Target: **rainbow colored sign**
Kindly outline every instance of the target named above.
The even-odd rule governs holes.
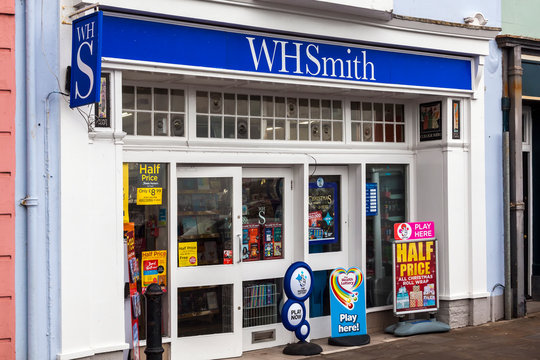
[[[337,268],[331,273],[329,281],[330,289],[330,300],[331,312],[332,334],[333,338],[337,337],[361,335],[367,334],[366,317],[365,290],[365,283],[363,274],[359,268],[352,267],[347,270],[343,268]]]

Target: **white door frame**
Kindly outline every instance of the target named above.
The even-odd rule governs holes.
[[[178,267],[177,234],[176,228],[172,229],[170,265],[171,283],[171,352],[175,359],[204,359],[241,356],[242,352],[242,333],[241,264],[239,263],[241,247],[237,239],[241,239],[241,167],[177,167],[174,182],[171,187],[171,214],[177,214],[177,178],[222,177],[232,178],[233,194],[232,198],[233,248],[233,265],[213,265],[186,267]],[[232,318],[233,332],[225,333],[184,337],[178,337],[178,328],[177,324],[178,308],[177,289],[183,287],[192,287],[223,284],[233,284],[233,301]],[[176,224],[178,217],[174,215]]]
[[[283,214],[283,259],[278,259],[248,262],[241,262],[242,281],[266,279],[282,278],[286,270],[294,260],[294,242],[299,240],[294,238],[294,234],[293,227],[298,225],[294,219],[292,185],[292,168],[280,168],[268,167],[266,168],[243,168],[242,173],[242,178],[283,178],[283,202],[282,206]],[[243,328],[243,350],[247,351],[286,344],[292,341],[294,337],[291,332],[285,329],[278,318],[279,322],[272,324]],[[253,343],[253,332],[274,331],[275,336],[274,340],[257,343]]]

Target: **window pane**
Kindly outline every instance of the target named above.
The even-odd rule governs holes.
[[[343,118],[342,105],[341,101],[334,100],[333,103],[333,119],[336,120],[342,120]]]
[[[383,125],[381,124],[375,124],[375,141],[378,142],[383,142]]]
[[[171,111],[178,112],[184,112],[185,110],[185,101],[184,92],[183,90],[171,89]]]
[[[169,110],[168,101],[169,101],[168,96],[168,89],[164,89],[156,88],[154,90],[154,110],[159,111],[167,111]]]
[[[196,96],[196,112],[199,113],[208,113],[208,93],[206,92],[197,91]]]
[[[317,99],[311,99],[310,102],[310,118],[313,119],[319,119],[321,118],[320,107],[320,101]]]
[[[298,114],[297,99],[293,98],[287,98],[287,110],[286,108],[288,118],[298,118]]]
[[[365,121],[372,121],[372,104],[370,103],[362,103],[362,120]]]
[[[400,104],[396,104],[396,122],[404,122],[404,106]]]
[[[304,141],[310,140],[309,139],[309,122],[307,121],[300,121],[299,124],[299,140]]]
[[[284,232],[283,225],[283,178],[244,178],[242,181],[242,220],[243,226],[242,247],[243,261],[253,261],[277,259],[283,258],[283,244],[285,240],[283,236]]]
[[[233,117],[225,117],[224,120],[224,138],[235,138],[235,118]]]
[[[379,103],[375,103],[374,105],[375,119],[373,120],[378,121],[383,121],[383,104]]]
[[[222,107],[223,103],[221,93],[211,93],[210,96],[210,112],[213,114],[221,114],[222,112]]]
[[[137,109],[140,110],[151,110],[152,106],[151,92],[151,88],[147,87],[137,87]]]
[[[155,113],[154,116],[154,136],[166,136],[168,131],[168,114],[166,113]]]
[[[274,107],[273,98],[270,96],[264,96],[263,99],[263,112],[262,114],[263,116],[272,117],[274,116]]]
[[[361,113],[360,102],[351,102],[351,120],[361,120]]]
[[[297,122],[298,121],[289,121],[289,140],[296,140],[298,139]]]
[[[231,115],[235,115],[236,111],[236,104],[235,95],[233,94],[224,94],[224,105],[225,103],[224,110],[224,114]]]
[[[132,112],[124,112],[122,116],[122,127],[123,131],[127,133],[127,135],[134,135],[134,113]]]
[[[309,103],[308,99],[299,99],[299,117],[302,118],[309,118]]]
[[[321,132],[322,140],[325,141],[331,141],[332,139],[332,122],[326,121],[324,122],[323,123]],[[337,124],[341,125],[341,123],[334,123]]]
[[[261,97],[259,96],[252,96],[254,95],[250,96],[250,116],[260,116],[261,114]]]
[[[333,122],[333,141],[343,141],[343,124],[340,122]]]
[[[385,142],[394,142],[394,126],[390,124],[385,124]]]
[[[247,139],[248,137],[248,119],[244,118],[239,118],[237,121],[237,138],[240,139]]]
[[[354,141],[360,141],[362,140],[361,135],[361,123],[355,122],[354,121],[351,125],[351,132],[352,130],[351,136],[351,140]]]
[[[321,139],[321,122],[319,121],[312,121],[310,122],[311,134],[311,140],[314,141],[320,141]]]
[[[393,122],[394,120],[394,105],[392,104],[386,104],[384,105],[385,111],[385,121],[389,122]]]
[[[396,125],[396,142],[403,142],[405,141],[404,138],[405,137],[404,132],[404,125]]]
[[[228,333],[233,331],[233,284],[226,285],[204,286],[198,287],[178,288],[178,312],[177,316],[178,330],[178,337],[192,336],[221,333]]]
[[[184,133],[185,124],[184,121],[184,115],[174,114],[172,115],[171,128],[171,132],[172,136],[181,137],[185,136]]]
[[[211,119],[210,137],[215,138],[222,138],[222,118],[218,116],[212,116]]]
[[[363,127],[362,125],[363,131],[362,135],[363,137],[363,141],[368,142],[372,142],[373,140],[373,125],[370,123],[363,123]]]
[[[281,321],[278,315],[279,311],[279,305],[283,297],[282,283],[283,279],[266,279],[268,280],[250,281],[243,282],[243,328],[277,323]]]
[[[284,117],[286,116],[285,105],[285,98],[281,97],[277,97],[275,98],[276,108],[276,117]]]
[[[250,139],[261,139],[261,120],[258,118],[254,119],[250,119]]]
[[[406,221],[406,165],[366,165],[366,182],[376,184],[379,198],[379,207],[377,215],[366,217],[366,269],[367,287],[366,291],[367,297],[366,301],[368,307],[391,305],[393,300],[393,276],[392,269],[393,265],[391,241],[393,237],[393,224]]]
[[[133,86],[123,86],[122,89],[122,108],[125,109],[135,109],[134,92],[135,90]]]
[[[233,264],[232,241],[232,178],[181,178],[177,179],[178,195],[178,229],[179,267],[192,266],[228,265]]]
[[[321,101],[322,115],[322,119],[331,119],[331,101],[329,100],[323,100]]]
[[[208,136],[208,117],[206,116],[201,115],[197,115],[196,120],[196,136],[199,137],[207,138]]]
[[[275,123],[275,139],[278,140],[285,140],[285,120],[278,120],[276,119],[274,125]]]
[[[248,96],[246,95],[237,95],[237,114],[247,116],[248,114]]]
[[[264,139],[268,140],[272,140],[273,139],[274,129],[274,123],[273,119],[263,119],[263,124],[264,134],[263,132]]]
[[[135,261],[130,260],[129,267],[130,280],[136,279],[137,291],[142,294],[142,288],[148,286],[150,282],[155,281],[162,286],[164,290],[168,289],[168,271],[169,266],[165,265],[165,272],[159,273],[157,268],[150,269],[150,273],[145,273],[145,261],[154,260],[155,251],[159,251],[161,256],[167,257],[167,253],[169,249],[168,218],[169,211],[168,204],[168,189],[167,185],[168,173],[168,164],[162,163],[127,163],[128,169],[128,206],[127,210],[130,223],[123,229],[125,234],[130,231],[129,226],[133,230]],[[140,296],[142,316],[139,316],[140,339],[146,339],[146,317],[145,296]],[[160,196],[141,198],[141,191],[149,188],[161,190]],[[153,174],[152,184],[142,179],[142,175]],[[162,301],[162,313],[168,313],[168,302]],[[169,328],[167,316],[164,319],[163,328],[166,334]],[[137,269],[140,274],[136,275]]]
[[[336,175],[322,175],[318,176],[309,176],[309,253],[317,253],[341,251],[340,230],[340,176]]]
[[[151,135],[152,127],[151,117],[151,113],[142,112],[138,112],[137,115],[137,135]]]

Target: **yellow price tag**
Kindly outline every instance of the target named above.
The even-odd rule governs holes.
[[[137,205],[162,205],[162,188],[137,188]]]

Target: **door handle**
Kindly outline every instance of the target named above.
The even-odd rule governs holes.
[[[237,234],[236,236],[238,240],[238,249],[239,247],[238,256],[239,254],[238,258],[237,263],[241,263],[242,261],[242,238],[240,234]]]

